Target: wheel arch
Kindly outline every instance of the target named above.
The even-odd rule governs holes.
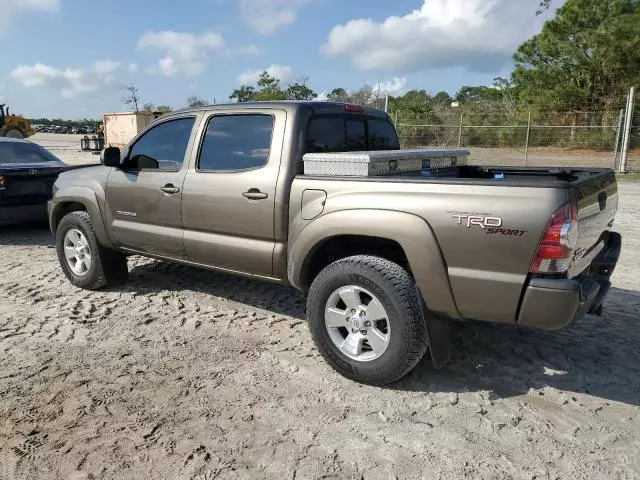
[[[288,260],[288,279],[291,284],[304,291],[308,289],[319,267],[341,258],[362,254],[371,254],[386,258],[400,264],[408,270],[414,278],[429,309],[434,313],[447,318],[459,318],[443,255],[433,232],[425,220],[413,214],[385,210],[360,209],[335,212],[322,216],[308,224],[290,244]],[[338,256],[326,254],[329,252],[337,252]]]
[[[107,234],[98,200],[95,193],[89,188],[77,186],[72,186],[56,192],[55,196],[49,207],[49,222],[51,231],[55,235],[58,226],[63,217],[69,213],[76,211],[86,211],[89,215],[96,236],[101,244],[106,247],[112,247],[111,242]]]

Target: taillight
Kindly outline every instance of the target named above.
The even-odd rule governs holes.
[[[6,179],[4,176],[0,175],[0,188],[4,188],[5,187]]]
[[[570,260],[577,241],[578,233],[578,213],[576,204],[572,203],[566,203],[555,212],[548,224],[538,248],[530,269],[530,273],[562,273],[567,271],[570,266]]]

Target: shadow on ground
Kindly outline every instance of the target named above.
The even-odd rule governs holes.
[[[585,393],[606,399],[640,406],[640,330],[638,326],[640,307],[640,293],[613,288],[610,293],[603,317],[588,316],[570,328],[555,332],[545,332],[505,325],[495,325],[473,322],[453,325],[453,357],[451,363],[441,370],[434,370],[428,358],[424,359],[412,373],[392,387],[399,390],[455,392],[487,390],[500,397],[511,397],[527,394],[531,388],[539,389],[548,386],[564,391]],[[166,290],[178,291],[185,290],[200,292],[232,300],[283,315],[305,319],[305,300],[302,294],[291,288],[261,282],[162,262],[151,262],[132,268],[131,282],[119,289],[142,294]]]
[[[55,246],[55,238],[50,231],[46,221],[32,222],[16,225],[0,225],[0,245],[12,245],[35,246],[41,245],[44,246]]]

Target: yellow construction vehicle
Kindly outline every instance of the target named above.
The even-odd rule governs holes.
[[[27,119],[21,116],[9,114],[9,107],[5,108],[5,104],[0,104],[0,137],[6,137],[22,139],[34,135],[35,133]]]

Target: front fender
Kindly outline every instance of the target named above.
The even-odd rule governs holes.
[[[394,241],[402,247],[408,260],[412,272],[421,293],[430,311],[440,316],[456,319],[460,318],[454,299],[446,267],[441,250],[433,232],[425,220],[413,214],[385,210],[361,209],[334,212],[321,216],[307,225],[290,244],[288,259],[288,278],[290,283],[298,288],[302,288],[304,271],[309,260],[318,247],[329,238],[342,235],[358,235],[382,238]]]
[[[61,214],[69,203],[79,203],[83,205],[88,213],[96,236],[101,244],[106,247],[112,247],[112,244],[107,234],[98,199],[94,191],[90,188],[79,186],[67,186],[59,189],[50,203],[48,211],[49,217],[49,223],[52,233],[55,235]]]

